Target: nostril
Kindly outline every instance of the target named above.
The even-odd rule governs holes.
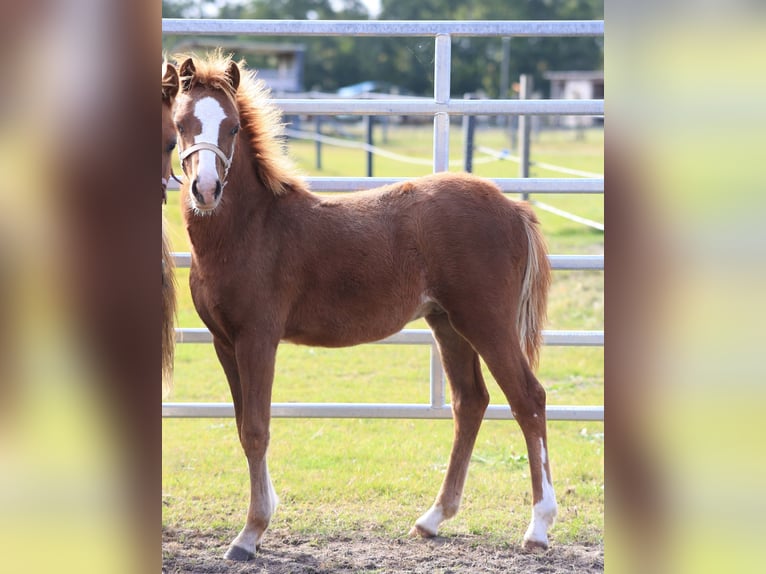
[[[204,204],[204,200],[202,196],[199,192],[198,189],[197,180],[195,179],[192,183],[191,190],[194,197],[197,201]]]
[[[220,181],[216,181],[216,188],[214,194],[214,199],[218,199],[221,194],[222,190],[222,186]]]

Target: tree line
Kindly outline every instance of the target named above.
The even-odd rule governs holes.
[[[304,88],[332,92],[343,86],[369,80],[389,82],[417,95],[433,95],[434,42],[432,38],[258,37],[258,41],[299,43],[305,46]],[[586,20],[603,19],[604,0],[385,0],[381,0],[380,20]],[[243,0],[223,3],[219,0],[162,0],[163,17],[215,17],[224,18],[352,20],[372,17],[361,0]],[[545,71],[603,70],[603,38],[512,38],[506,63],[511,83],[523,73],[532,75],[535,87],[547,97],[548,83],[542,79]],[[490,97],[512,97],[501,93],[501,70],[504,58],[501,38],[461,38],[452,40],[452,95],[481,91]],[[163,47],[169,54],[182,37],[164,37]],[[249,62],[253,58],[243,54]]]

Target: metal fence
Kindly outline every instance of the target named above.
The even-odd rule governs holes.
[[[433,172],[446,171],[448,166],[450,117],[454,115],[498,115],[502,114],[553,115],[604,115],[603,100],[467,100],[450,98],[451,47],[453,38],[463,36],[484,37],[603,36],[604,21],[344,21],[162,19],[163,34],[185,35],[380,36],[406,37],[410,36],[433,37],[435,42],[434,79],[434,97],[432,101],[401,99],[275,99],[276,104],[287,114],[336,115],[417,115],[433,117]],[[451,418],[451,408],[445,401],[445,380],[436,344],[429,330],[406,329],[375,344],[424,344],[430,346],[430,402],[426,404],[326,403],[272,403],[272,417],[386,418]],[[515,193],[604,193],[604,178],[550,179],[499,178],[495,180],[503,191]],[[233,405],[229,403],[162,403],[162,417],[234,417]],[[314,191],[348,191],[371,188],[402,180],[394,178],[307,177]],[[545,344],[565,346],[604,346],[604,331],[544,331]],[[564,406],[548,405],[547,412],[548,420],[604,420],[604,406]],[[553,270],[603,270],[603,255],[550,255]],[[206,329],[179,328],[176,333],[178,343],[210,343],[213,339]],[[490,405],[485,415],[486,419],[513,419],[508,405]],[[175,260],[178,267],[188,267],[191,259],[189,253],[176,253]]]

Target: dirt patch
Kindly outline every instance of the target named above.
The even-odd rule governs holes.
[[[394,539],[363,532],[331,537],[308,537],[277,530],[270,530],[264,546],[255,559],[247,563],[230,562],[222,558],[228,543],[221,536],[190,531],[164,530],[163,535],[163,574],[191,573],[198,574],[220,573],[243,574],[259,573],[278,574],[313,574],[346,573],[441,574],[471,572],[491,574],[513,572],[557,574],[566,573],[601,573],[605,570],[603,546],[555,546],[543,553],[528,553],[516,545],[492,545],[484,537],[467,535],[440,537],[430,540],[404,538]]]

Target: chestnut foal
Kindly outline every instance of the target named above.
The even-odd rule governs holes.
[[[551,477],[546,432],[545,392],[533,373],[541,343],[550,273],[545,246],[536,217],[527,204],[507,199],[493,182],[467,174],[442,173],[342,197],[321,197],[311,192],[283,157],[280,117],[263,84],[228,58],[217,54],[202,60],[186,59],[179,67],[181,86],[175,114],[180,156],[187,179],[182,189],[184,216],[192,247],[190,285],[195,307],[211,333],[232,394],[239,437],[249,465],[251,489],[246,524],[225,553],[228,559],[247,560],[254,556],[278,502],[266,464],[276,349],[280,341],[335,348],[379,340],[400,330],[409,321],[424,316],[433,331],[450,384],[455,431],[447,473],[433,506],[416,521],[410,533],[426,537],[436,536],[441,522],[455,515],[459,506],[470,457],[489,399],[480,368],[481,355],[505,395],[526,440],[533,494],[532,519],[523,541],[526,547],[548,547],[547,531],[554,521],[557,507]]]

